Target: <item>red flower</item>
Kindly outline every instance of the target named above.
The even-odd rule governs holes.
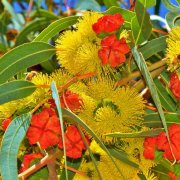
[[[97,33],[95,34],[99,34],[103,32],[107,33],[116,31],[124,22],[124,20],[121,15],[122,14],[117,13],[113,15],[106,15],[98,19],[98,21],[94,24],[92,26],[93,30]]]
[[[42,158],[44,156],[40,153],[31,153],[33,154],[28,154],[24,155],[23,161],[21,165],[21,167],[19,171],[19,173],[21,173],[29,168],[30,165],[33,160],[38,158]]]
[[[64,135],[65,140],[66,152],[67,157],[73,158],[77,159],[75,158],[80,158],[82,155],[82,151],[86,149],[86,147],[76,126],[72,125],[68,127],[65,133],[65,137]],[[63,144],[62,141],[60,141],[59,146],[59,148],[63,148]],[[86,137],[86,139],[88,143],[89,144],[90,144],[90,140]]]
[[[155,156],[155,151],[157,139],[157,137],[152,137],[154,138],[145,138],[144,145],[143,143],[144,147],[144,151],[143,154],[145,158],[149,159],[154,160]]]
[[[5,131],[11,122],[12,121],[12,117],[8,117],[10,118],[6,118],[2,123],[2,125],[1,125],[4,130]]]
[[[178,180],[178,178],[174,173],[170,171],[169,173],[168,171],[168,176],[173,180]]]
[[[65,108],[68,108],[72,111],[80,109],[82,104],[82,100],[79,96],[79,95],[68,90],[62,95],[61,96],[61,100],[60,98],[61,102],[61,106]]]
[[[46,109],[48,108],[44,109],[38,114],[33,115],[30,126],[27,133],[27,137],[29,141],[30,144],[36,144],[38,141],[42,149],[44,149],[48,147],[59,143],[59,137],[61,136],[60,123],[58,118],[54,110],[52,109]]]
[[[177,99],[180,99],[180,79],[178,75],[179,74],[173,73],[170,78],[170,82],[169,87],[174,95]]]
[[[79,95],[68,90],[62,95],[61,95],[60,99],[61,103],[61,106],[65,108],[69,108],[71,111],[75,111],[81,108],[82,103],[82,99],[79,96]],[[55,108],[56,106],[53,99],[49,99],[48,102],[51,106],[51,108]]]
[[[174,155],[174,157],[173,157],[167,138],[166,134],[165,132],[161,132],[155,139],[153,138],[145,138],[144,147],[145,148],[144,153],[144,157],[148,159],[154,159],[154,149],[156,145],[157,147],[157,149],[163,151],[163,157],[168,159],[170,160],[174,160],[174,158],[175,157],[178,162],[180,159],[180,125],[174,124],[170,126],[168,128],[171,145],[172,151]]]
[[[101,60],[102,60],[102,64],[107,64],[109,62],[113,68],[119,65],[120,64],[124,63],[126,59],[125,54],[129,52],[130,50],[126,43],[125,39],[123,38],[119,40],[118,40],[114,34],[104,38],[101,42],[102,47],[98,52],[98,54]]]

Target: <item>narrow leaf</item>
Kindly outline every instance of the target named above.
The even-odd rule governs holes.
[[[166,38],[167,38],[166,36],[162,36],[162,37],[157,38],[147,42],[145,45],[140,48],[139,47],[139,52],[141,52],[145,60],[146,59],[147,59],[153,55],[159,52],[164,51],[164,50],[166,47]]]
[[[149,8],[156,5],[156,0],[137,0],[142,3],[140,4],[143,4],[145,8]]]
[[[60,121],[61,128],[62,138],[63,144],[64,150],[63,148],[64,154],[65,165],[65,169],[66,179],[68,180],[68,173],[66,168],[67,166],[66,150],[64,135],[64,130],[62,111],[60,104],[60,100],[58,92],[56,85],[54,81],[53,80],[51,86],[52,96],[55,102],[57,109]]]
[[[154,83],[152,78],[148,69],[145,61],[141,53],[140,55],[137,50],[137,47],[134,47],[132,50],[133,55],[136,62],[144,78],[149,89],[154,102],[158,110],[161,120],[167,136],[169,142],[169,136],[166,122],[165,117],[161,104],[157,91],[157,90]]]
[[[17,37],[16,42],[16,46],[20,45],[21,44],[30,41],[28,40],[28,36],[31,32],[35,32],[40,31],[47,27],[50,23],[50,21],[44,18],[40,18],[42,19],[38,19],[30,22],[27,26],[23,28]]]
[[[0,85],[0,105],[2,104],[10,101],[19,99],[24,98],[31,94],[35,91],[36,87],[33,83],[29,82],[30,81],[16,80],[18,81],[14,81],[6,83]]]
[[[51,24],[38,35],[34,40],[35,41],[49,42],[47,41],[56,35],[56,34],[70,26],[74,25],[77,22],[78,16],[72,16],[70,17],[63,18],[61,19],[56,21]]]
[[[142,43],[149,38],[150,34],[151,34],[152,26],[149,15],[144,7],[147,3],[147,0],[145,0],[144,3],[145,3],[144,6],[138,1],[137,1],[135,6],[136,18],[135,16],[132,20],[131,28],[132,26],[132,33],[135,44],[140,44]]]
[[[13,180],[18,180],[18,175],[17,158],[18,150],[20,146],[21,142],[26,134],[26,132],[29,126],[31,118],[31,114],[29,113],[27,113],[15,118],[10,124],[6,130],[5,135],[4,133],[3,139],[1,144],[0,159],[0,166],[2,179]]]
[[[159,133],[164,129],[153,129],[155,130],[150,130],[142,132],[127,133],[123,133],[117,132],[105,134],[107,136],[118,138],[134,138],[147,137],[151,137],[159,135]]]
[[[178,11],[173,11],[175,12],[170,12],[166,14],[166,20],[170,28],[173,28],[175,26],[180,26],[180,12]]]
[[[0,58],[0,84],[5,82],[10,78],[19,72],[27,68],[32,66],[43,62],[48,60],[48,58],[52,56],[55,52],[55,48],[52,46],[48,44],[41,42],[30,42],[32,43],[27,43],[17,47],[10,51]]]
[[[18,23],[20,27],[23,26],[24,22],[21,21],[16,13],[15,13],[13,8],[10,3],[6,0],[2,0],[2,3],[6,9],[11,15],[14,20]]]
[[[104,4],[109,8],[113,6],[115,6],[119,7],[119,5],[117,1],[118,0],[103,0]]]
[[[177,5],[172,4],[170,0],[162,0],[162,2],[165,6],[166,8],[172,11],[179,11],[180,10],[180,6],[175,6]]]
[[[165,110],[172,112],[174,112],[176,108],[176,105],[172,98],[170,97],[166,89],[166,87],[164,87],[160,81],[156,78],[154,81],[154,82],[156,86],[159,97],[162,105]]]
[[[149,127],[157,128],[162,127],[162,122],[158,113],[149,113],[151,114],[147,114],[145,115],[143,124]],[[176,123],[176,124],[180,124],[179,119],[180,119],[180,115],[179,113],[175,113],[169,112],[165,114],[166,121],[167,125],[170,125]]]
[[[45,9],[42,9],[38,8],[38,9],[31,12],[30,17],[33,19],[38,17],[42,17],[47,19],[45,20],[57,20],[59,17],[53,13]]]

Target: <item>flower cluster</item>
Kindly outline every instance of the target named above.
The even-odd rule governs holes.
[[[40,147],[43,149],[45,149],[49,147],[54,145],[58,145],[61,148],[63,148],[62,135],[61,131],[59,118],[58,118],[54,109],[50,108],[44,108],[40,113],[33,115],[30,126],[27,133],[27,137],[29,141],[30,144],[34,144],[39,143]],[[76,126],[72,125],[68,126],[65,132],[65,138],[66,152],[68,157],[73,158],[77,158],[81,157],[83,149],[84,150],[86,150],[86,147],[79,132],[76,127]],[[86,137],[88,142],[90,142],[89,141],[88,137]]]
[[[117,65],[124,63],[126,59],[125,54],[127,54],[130,50],[126,43],[126,42],[125,38],[118,39],[115,34],[111,34],[104,38],[101,42],[101,48],[98,52],[98,54],[103,64],[111,63],[109,64],[113,67],[119,66]],[[124,20],[121,15],[117,13],[118,14],[112,15],[106,15],[100,18],[96,23],[92,25],[93,30],[97,33],[95,34],[99,34],[103,32],[110,33],[117,31],[124,22]]]

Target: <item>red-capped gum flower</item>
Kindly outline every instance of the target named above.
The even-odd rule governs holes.
[[[12,117],[8,117],[10,118],[7,118],[3,121],[1,125],[4,131],[5,131],[11,122],[12,121]]]
[[[174,124],[172,125],[168,128],[169,132],[170,139],[171,143],[171,147],[174,155],[177,161],[179,161],[180,159],[180,125]],[[164,151],[163,156],[164,157],[170,160],[174,160],[167,138],[165,132],[163,132],[159,135],[158,140],[158,148],[159,150],[163,150]]]
[[[86,147],[82,138],[76,126],[72,125],[68,127],[67,128],[64,136],[65,140],[66,152],[67,157],[73,158],[76,159],[81,157],[82,155],[82,151],[87,149],[86,148]],[[62,139],[59,144],[59,148],[63,148],[63,146]],[[90,144],[90,141],[88,137],[86,137],[87,143]]]
[[[98,52],[98,54],[101,60],[102,60],[102,64],[107,64],[109,62],[113,68],[119,65],[120,64],[124,63],[126,59],[125,54],[127,54],[130,50],[131,49],[127,46],[125,38],[118,40],[116,36],[114,34],[104,38],[101,42],[101,48]]]
[[[67,91],[63,93],[60,97],[61,106],[65,108],[69,108],[71,111],[75,111],[80,109],[82,104],[82,100],[79,95],[68,90]],[[55,108],[56,107],[55,103],[53,99],[49,99],[48,102],[51,106],[51,108]]]
[[[59,120],[54,110],[50,108],[45,108],[38,114],[33,115],[31,121],[30,126],[27,132],[27,137],[29,141],[30,144],[36,144],[38,141],[42,149],[44,149],[50,146],[58,144],[61,135],[60,124]]]
[[[169,173],[168,171],[168,176],[169,176],[171,180],[178,180],[178,178],[174,173],[170,171]]]
[[[170,80],[169,87],[176,98],[180,100],[180,79],[177,73],[173,73],[170,78]]]
[[[31,153],[33,154],[28,154],[24,155],[22,164],[21,165],[21,169],[20,167],[19,173],[21,173],[29,168],[30,165],[33,160],[36,159],[42,158],[44,156],[40,153]]]
[[[171,150],[168,142],[167,137],[165,132],[161,132],[156,138],[156,140],[153,138],[145,138],[144,147],[145,148],[144,153],[144,157],[148,159],[153,159],[153,157],[154,157],[152,153],[154,153],[153,149],[156,148],[153,146],[157,146],[157,149],[163,151],[163,157],[165,158],[173,161],[175,156],[175,158],[178,162],[180,159],[180,125],[174,124],[170,126],[168,128],[171,145],[172,151],[174,155],[174,158],[171,152]]]
[[[66,92],[62,94],[60,99],[61,101],[61,106],[65,108],[69,108],[72,112],[73,111],[80,109],[82,104],[82,100],[79,96],[79,95],[68,90]]]
[[[117,13],[113,15],[106,15],[98,19],[98,21],[94,24],[92,26],[93,30],[97,33],[95,34],[99,34],[103,32],[107,33],[116,31],[116,30],[120,28],[120,26],[124,23],[124,19],[122,18],[121,14]]]
[[[145,138],[144,142],[143,146],[144,144],[144,150],[143,154],[146,159],[149,159],[154,160],[155,156],[155,150],[157,141],[157,137],[152,137],[154,138]]]

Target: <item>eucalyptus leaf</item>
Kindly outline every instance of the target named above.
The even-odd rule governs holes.
[[[48,11],[49,10],[39,8],[39,9],[32,11],[30,15],[31,18],[38,18],[36,17],[45,18],[47,20],[56,20],[60,18],[52,12]]]
[[[43,42],[30,42],[32,43],[27,43],[17,47],[13,49],[0,58],[0,84],[5,82],[10,78],[15,75],[19,72],[34,65],[39,64],[43,62],[48,60],[55,52],[55,48],[53,46]]]
[[[145,60],[146,59],[147,59],[157,53],[165,50],[166,46],[167,46],[166,41],[167,36],[162,36],[147,42],[146,44],[139,48],[139,50],[142,54]]]
[[[151,137],[159,135],[159,133],[163,130],[161,129],[153,129],[155,130],[150,130],[141,132],[125,133],[117,132],[105,134],[105,136],[108,136],[118,138],[134,138],[147,137]]]
[[[34,40],[35,41],[49,42],[47,41],[56,35],[56,34],[65,29],[68,28],[68,27],[73,25],[77,22],[78,16],[69,16],[71,17],[67,17],[60,19],[56,21],[51,24],[38,35]]]
[[[19,99],[24,98],[31,94],[35,91],[36,87],[33,83],[29,82],[30,81],[16,80],[18,81],[13,81],[6,83],[0,85],[0,105],[2,104],[10,101]]]
[[[28,36],[31,32],[35,32],[40,31],[47,27],[50,23],[50,21],[44,18],[40,18],[42,19],[39,19],[32,21],[26,26],[22,29],[16,39],[16,46],[20,45],[21,44],[30,41],[28,40]]]
[[[173,100],[169,95],[169,94],[166,89],[166,87],[164,87],[160,81],[159,79],[158,81],[157,77],[154,81],[154,82],[156,86],[159,97],[163,108],[168,111],[173,112],[176,110],[176,104]]]
[[[144,5],[145,8],[149,8],[156,5],[156,0],[137,0],[140,2]]]
[[[64,149],[63,147],[64,156],[65,166],[66,167],[67,167],[67,163],[66,150],[65,142],[64,133],[64,128],[63,121],[62,110],[60,104],[60,100],[58,92],[56,85],[54,81],[52,81],[51,86],[52,96],[55,102],[57,109],[60,122],[61,128],[62,137],[63,145]],[[66,168],[65,168],[66,179],[68,180],[68,173]]]
[[[158,94],[157,90],[152,78],[148,69],[145,61],[142,55],[143,54],[141,54],[137,51],[137,47],[134,47],[132,50],[133,55],[136,62],[144,78],[149,89],[154,102],[156,106],[158,111],[164,128],[168,139],[168,141],[170,141],[168,131],[165,117],[160,100]]]
[[[21,142],[26,134],[27,131],[30,123],[31,118],[31,114],[29,113],[27,113],[15,118],[10,124],[6,130],[1,144],[0,155],[0,167],[2,179],[11,180],[18,180],[18,175],[17,158],[18,152]]]
[[[118,0],[103,0],[104,4],[109,8],[113,6],[115,6],[119,7],[119,5],[117,1]]]
[[[178,11],[173,11],[175,12],[170,12],[166,14],[166,20],[170,28],[173,28],[175,26],[180,26],[180,12]]]
[[[165,6],[166,8],[172,11],[179,11],[180,10],[180,6],[177,6],[172,3],[171,4],[171,0],[162,0],[162,2]]]
[[[163,126],[162,123],[162,122],[158,113],[150,113],[145,115],[143,124],[149,127],[151,127],[158,128]],[[169,113],[165,113],[166,122],[168,126],[175,123],[178,124],[180,124],[179,119],[180,119],[180,115],[179,113],[167,112]]]
[[[7,10],[11,15],[14,21],[19,25],[18,28],[19,29],[23,26],[24,22],[21,18],[19,18],[18,14],[16,14],[11,4],[6,0],[2,0],[2,3]]]
[[[135,45],[143,43],[144,41],[148,39],[151,33],[152,28],[152,24],[151,23],[149,14],[147,13],[145,7],[148,0],[143,1],[145,2],[144,6],[138,1],[136,3],[135,8],[136,16],[132,19],[131,24],[132,34],[134,41]]]

